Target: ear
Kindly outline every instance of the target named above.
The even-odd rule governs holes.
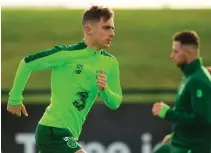
[[[189,56],[190,55],[194,53],[193,50],[189,47],[187,47],[186,52]]]
[[[184,54],[187,60],[191,57],[193,56],[193,54],[192,50],[188,49],[187,48],[184,52]]]
[[[92,28],[90,24],[86,24],[85,26],[84,24],[84,32],[87,33],[85,34],[89,36],[92,35]]]
[[[195,53],[192,47],[193,46],[186,45],[184,47],[183,45],[183,50],[186,55],[189,56],[194,54]]]

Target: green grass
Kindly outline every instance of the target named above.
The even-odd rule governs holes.
[[[112,43],[111,47],[108,51],[118,58],[121,71],[121,83],[123,88],[169,88],[176,88],[181,78],[181,73],[173,64],[169,57],[171,51],[172,35],[179,30],[192,29],[197,31],[201,39],[201,56],[203,57],[205,65],[211,65],[211,48],[210,44],[211,36],[211,17],[210,19],[211,10],[115,10],[115,18],[116,36]],[[70,44],[78,42],[82,39],[81,21],[81,17],[83,10],[22,10],[2,9],[2,83],[2,88],[11,88],[17,67],[21,59],[25,56],[31,53],[46,49],[58,44]],[[26,88],[50,88],[50,71],[36,71],[38,72],[33,72]]]

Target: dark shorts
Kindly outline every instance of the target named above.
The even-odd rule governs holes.
[[[75,141],[72,135],[68,129],[58,128],[53,127],[45,126],[38,124],[35,134],[35,137],[37,148],[39,151],[39,153],[74,153],[79,150],[82,149],[80,145],[79,145],[77,141]]]

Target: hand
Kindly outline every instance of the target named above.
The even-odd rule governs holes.
[[[163,102],[155,102],[157,103],[153,104],[152,112],[154,116],[159,116],[161,109],[164,104]]]
[[[103,91],[106,89],[107,83],[107,78],[104,73],[103,70],[100,70],[100,72],[97,78],[97,83],[99,87],[100,90]]]
[[[21,112],[25,115],[23,116],[28,116],[28,114],[26,110],[24,105],[23,104],[17,105],[12,105],[8,104],[7,107],[7,111],[14,115],[15,115],[19,117],[21,116]]]
[[[206,67],[207,69],[210,73],[211,75],[211,66]]]
[[[169,134],[165,136],[162,142],[164,144],[169,142],[172,138],[172,134]]]
[[[153,115],[158,116],[161,118],[165,118],[167,111],[171,108],[169,106],[161,101],[161,102],[158,103],[158,102],[153,105],[152,111]]]

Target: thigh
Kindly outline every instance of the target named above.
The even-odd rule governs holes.
[[[62,140],[58,140],[60,139],[52,141],[49,143],[39,145],[39,147],[40,153],[77,153],[75,152],[80,153],[86,153],[81,151],[82,150],[80,145],[76,142],[74,141],[76,140],[71,140],[71,139],[67,141],[61,139]]]

